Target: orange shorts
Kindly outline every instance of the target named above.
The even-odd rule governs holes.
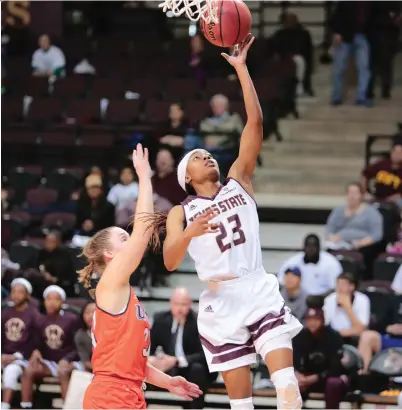
[[[83,403],[83,409],[146,409],[146,404],[143,390],[141,385],[131,383],[115,378],[99,378],[95,377],[88,387],[85,393]]]

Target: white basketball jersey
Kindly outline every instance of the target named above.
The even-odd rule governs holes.
[[[201,281],[217,280],[227,277],[240,277],[256,271],[263,269],[259,232],[259,222],[256,203],[239,183],[231,177],[221,186],[215,196],[211,198],[196,196],[189,196],[182,204],[184,209],[187,226],[191,224],[196,217],[210,209],[214,210],[219,215],[210,222],[221,224],[216,233],[208,233],[192,239],[188,248],[188,252],[194,261],[197,273]]]

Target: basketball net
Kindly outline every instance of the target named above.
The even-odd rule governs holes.
[[[205,20],[208,24],[212,22],[217,23],[219,22],[217,16],[217,0],[165,0],[158,6],[166,13],[170,11],[177,17],[185,13],[188,18],[193,21],[197,21],[201,19]]]

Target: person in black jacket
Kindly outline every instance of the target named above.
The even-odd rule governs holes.
[[[294,365],[302,396],[305,400],[308,394],[313,391],[320,392],[324,392],[325,396],[326,408],[331,409],[339,409],[340,402],[348,387],[348,380],[346,376],[342,374],[343,367],[341,362],[342,354],[342,339],[339,333],[334,330],[329,326],[325,326],[324,313],[322,309],[315,308],[311,308],[307,310],[305,317],[305,328],[293,339]]]
[[[216,374],[209,375],[207,365],[199,337],[197,325],[197,315],[191,308],[191,298],[188,291],[183,288],[177,288],[173,293],[170,301],[171,307],[170,311],[166,311],[155,314],[154,321],[151,331],[151,348],[149,360],[151,364],[160,370],[175,376],[179,375],[184,377],[189,381],[197,384],[205,394],[209,383],[212,377],[216,378]],[[194,408],[198,409],[203,408],[204,402],[203,396],[187,404],[188,408]]]

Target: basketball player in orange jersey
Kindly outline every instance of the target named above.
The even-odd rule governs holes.
[[[181,206],[173,207],[168,216],[166,224],[167,235],[164,245],[164,259],[167,269],[173,270],[180,266],[187,250],[194,261],[198,277],[209,286],[199,297],[198,329],[210,372],[221,371],[233,410],[253,409],[250,365],[256,362],[257,352],[264,358],[277,393],[277,405],[279,409],[300,409],[302,404],[298,383],[293,366],[292,338],[301,330],[302,326],[285,305],[280,293],[277,278],[265,272],[262,261],[257,208],[254,198],[252,180],[257,158],[261,150],[263,137],[262,112],[253,83],[246,66],[247,53],[254,39],[250,38],[235,49],[232,56],[223,54],[224,58],[234,67],[241,85],[247,114],[247,121],[241,137],[238,157],[231,167],[228,177],[224,184],[219,184],[219,165],[205,149],[188,152],[179,164],[177,173],[179,184],[190,194]],[[162,222],[155,217],[154,226]]]
[[[91,288],[91,294],[95,296],[96,306],[93,318],[92,333],[93,352],[92,359],[94,377],[86,391],[83,404],[83,409],[139,409],[146,408],[144,393],[145,382],[164,388],[177,395],[189,400],[202,394],[198,387],[181,377],[170,377],[147,363],[150,347],[150,325],[147,317],[129,282],[130,275],[138,267],[149,242],[151,234],[147,222],[140,215],[146,213],[153,213],[153,197],[151,181],[151,170],[148,160],[148,151],[139,144],[133,154],[133,161],[139,180],[139,194],[133,232],[131,236],[118,227],[111,227],[98,232],[84,247],[83,253],[88,259],[88,265],[80,271],[79,279],[86,287]],[[95,290],[91,285],[91,280],[96,274],[100,277]]]

